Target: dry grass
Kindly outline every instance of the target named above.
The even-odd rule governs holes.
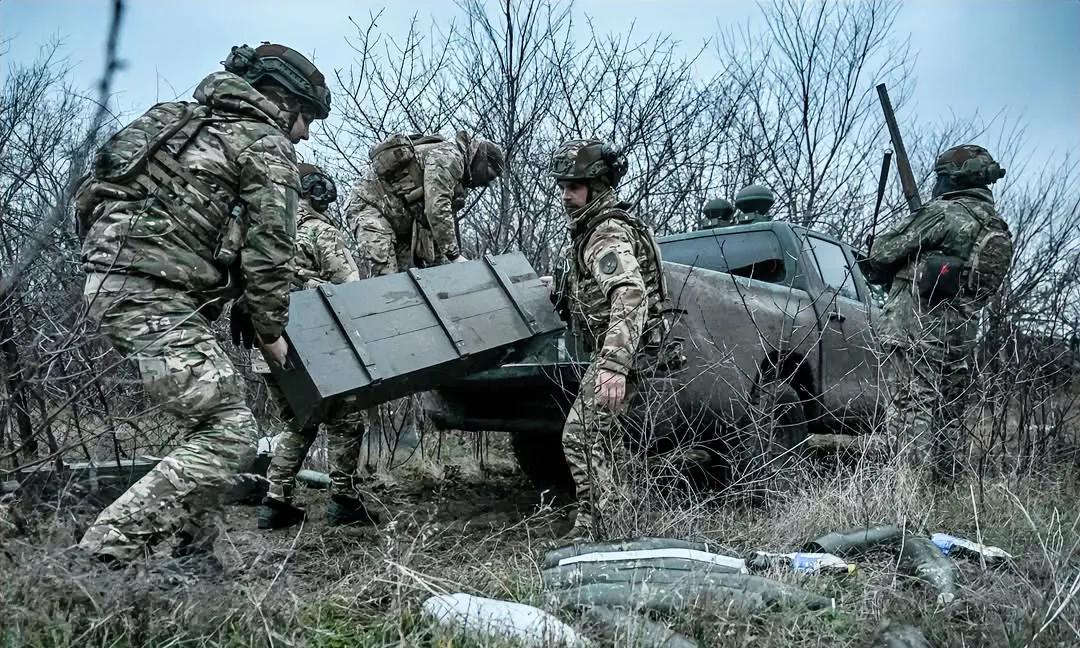
[[[322,494],[307,493],[313,513],[304,529],[269,533],[255,531],[251,508],[234,507],[218,549],[227,570],[221,577],[207,576],[164,556],[116,573],[88,563],[69,547],[93,511],[41,509],[18,525],[0,523],[4,551],[0,555],[0,646],[393,646],[478,646],[440,633],[419,616],[419,602],[432,593],[460,591],[547,606],[537,564],[545,541],[565,525],[560,511],[537,505],[542,497],[515,473],[495,447],[481,472],[467,448],[441,461],[407,466],[374,486],[374,494],[390,518],[380,529],[342,530],[322,526]],[[758,507],[731,506],[731,492],[705,492],[638,479],[620,487],[609,522],[615,536],[662,535],[707,540],[735,554],[757,549],[785,550],[828,531],[862,524],[897,523],[917,532],[947,531],[1001,546],[1018,556],[1013,566],[988,571],[973,563],[959,563],[960,600],[943,608],[923,585],[896,573],[895,557],[885,554],[864,558],[855,574],[845,577],[775,575],[836,600],[836,609],[819,612],[778,611],[749,615],[719,609],[697,616],[665,620],[706,646],[868,646],[884,621],[919,625],[934,646],[1068,646],[1080,643],[1075,595],[1080,586],[1080,508],[1072,480],[989,484],[982,493],[963,485],[952,491],[929,492],[906,482],[904,471],[853,461],[839,468],[807,470],[804,478]]]

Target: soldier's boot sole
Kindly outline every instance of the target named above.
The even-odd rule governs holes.
[[[270,498],[264,498],[262,503],[257,510],[257,528],[266,530],[287,528],[297,525],[305,519],[306,511],[289,503],[280,501]]]
[[[328,505],[326,515],[326,521],[329,526],[346,526],[350,525],[377,526],[379,522],[378,518],[369,511],[361,500],[340,496],[334,496]]]

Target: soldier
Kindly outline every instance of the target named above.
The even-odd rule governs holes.
[[[735,213],[735,209],[729,201],[723,198],[715,198],[706,202],[702,210],[704,220],[699,229],[708,229],[722,227],[730,224]]]
[[[234,47],[224,63],[225,71],[208,75],[194,91],[195,102],[159,103],[99,149],[92,176],[83,184],[76,200],[86,280],[84,292],[90,316],[118,352],[136,360],[147,395],[156,406],[178,417],[185,429],[182,443],[99,515],[80,541],[81,548],[106,561],[134,560],[164,538],[176,536],[179,554],[211,550],[222,498],[229,495],[254,458],[257,424],[244,398],[240,377],[210,327],[230,299],[238,297],[247,305],[254,334],[269,359],[282,363],[288,347],[281,335],[287,321],[299,184],[293,144],[307,138],[310,123],[329,115],[330,97],[323,75],[306,58],[286,46],[265,43],[256,48]]]
[[[459,131],[452,141],[437,135],[395,135],[372,147],[369,156],[371,164],[368,174],[352,190],[346,217],[356,239],[361,279],[390,274],[414,268],[468,260],[461,252],[456,230],[456,214],[464,205],[468,189],[486,186],[501,175],[505,162],[502,149],[489,141]],[[382,421],[411,416],[415,402],[400,401],[368,409],[372,438],[383,439]],[[403,422],[389,427],[405,431],[415,439],[414,427]]]
[[[312,289],[323,283],[339,284],[360,279],[357,266],[341,233],[325,216],[326,208],[337,199],[336,188],[331,178],[317,166],[300,163],[299,172],[302,196],[298,211],[296,253],[293,260],[295,271],[293,286],[294,290]],[[330,459],[331,501],[326,512],[330,525],[374,522],[364,505],[354,482],[364,431],[363,411],[345,400],[332,407],[325,416],[328,448]],[[267,474],[270,484],[268,492],[257,512],[257,524],[260,529],[282,528],[294,525],[304,519],[305,511],[292,504],[294,480],[317,434],[318,424],[299,431],[289,429],[279,437]],[[274,381],[268,378],[269,391],[283,404],[285,399]],[[236,331],[233,338],[244,337],[244,332]]]
[[[738,211],[733,220],[737,224],[746,224],[769,221],[772,217],[768,213],[775,201],[775,196],[771,190],[761,185],[752,184],[743,188],[736,194],[735,207]]]
[[[465,261],[456,234],[455,215],[463,206],[469,188],[485,187],[501,175],[504,165],[503,151],[492,142],[459,131],[453,140],[445,140],[437,135],[396,135],[371,148],[371,170],[352,191],[346,217],[357,239],[362,278],[390,274],[416,266],[432,266],[448,261]]]
[[[614,190],[627,168],[626,159],[601,140],[590,139],[566,141],[553,153],[549,174],[556,179],[562,196],[572,243],[567,248],[565,284],[555,296],[561,313],[567,308],[572,324],[580,330],[592,358],[563,429],[563,449],[576,486],[578,507],[573,526],[565,538],[589,536],[597,531],[597,518],[609,502],[604,490],[612,478],[605,450],[620,447],[623,441],[616,425],[637,378],[658,367],[668,325],[660,313],[666,292],[660,254],[651,229],[628,211],[629,205],[618,200]]]
[[[937,158],[934,169],[937,176],[930,203],[876,239],[870,257],[859,263],[872,283],[891,286],[879,325],[884,347],[890,356],[893,372],[892,397],[887,416],[887,428],[892,438],[904,442],[904,454],[919,470],[929,469],[931,476],[944,481],[954,476],[958,467],[962,424],[971,374],[970,360],[974,352],[978,314],[1000,288],[1011,265],[1013,246],[1010,229],[997,213],[989,185],[1006,174],[982,146],[964,145],[948,149]]]

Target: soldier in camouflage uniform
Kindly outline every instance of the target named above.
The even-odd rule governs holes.
[[[353,189],[346,210],[346,221],[352,229],[357,243],[357,259],[362,279],[402,272],[414,267],[425,267],[468,260],[461,252],[456,230],[456,214],[464,205],[469,188],[485,187],[501,175],[505,162],[502,150],[492,142],[459,131],[451,141],[436,135],[395,135],[371,148],[369,171]],[[387,427],[400,431],[404,429],[415,437],[415,430],[404,422],[396,423],[397,417],[409,417],[417,400],[407,405],[401,400],[370,408],[367,413],[373,438],[383,439],[382,421],[395,421]]]
[[[504,164],[504,153],[492,142],[459,131],[453,140],[445,140],[438,136],[395,136],[373,147],[371,153],[371,169],[354,189],[347,207],[347,220],[353,229],[358,245],[358,260],[363,278],[395,273],[416,266],[432,266],[448,261],[465,261],[457,237],[455,223],[456,214],[464,205],[469,188],[484,187],[501,175]]]
[[[555,296],[560,312],[569,311],[571,322],[582,334],[593,360],[584,375],[563,430],[562,447],[576,486],[578,505],[573,527],[565,538],[589,536],[598,531],[598,518],[609,503],[606,493],[612,478],[608,455],[621,449],[623,442],[619,421],[638,377],[656,368],[660,348],[668,326],[661,313],[666,291],[659,250],[650,228],[628,211],[629,205],[618,200],[614,189],[628,167],[625,158],[597,139],[565,141],[553,154],[549,174],[556,179],[563,198],[571,240],[564,261],[567,268],[565,283]]]
[[[1009,228],[996,211],[990,185],[1006,173],[981,146],[965,145],[949,149],[939,156],[934,167],[937,177],[931,202],[876,239],[870,257],[859,263],[872,283],[889,286],[889,294],[878,329],[893,369],[891,402],[887,414],[887,427],[892,439],[902,442],[905,457],[920,470],[928,470],[935,479],[948,480],[955,475],[962,453],[961,436],[979,313],[1001,287],[1012,263],[1013,244]]]
[[[86,279],[84,292],[90,316],[118,352],[137,362],[147,396],[159,409],[177,416],[185,428],[182,444],[101,513],[82,538],[79,546],[103,560],[125,561],[137,558],[159,541],[175,535],[180,553],[210,549],[223,497],[228,497],[254,458],[257,424],[245,400],[240,377],[210,328],[226,303],[237,296],[247,304],[253,331],[266,354],[276,362],[284,361],[288,348],[281,334],[287,321],[299,189],[294,144],[307,137],[310,122],[328,116],[330,100],[323,76],[304,56],[284,46],[266,43],[256,49],[235,46],[224,63],[226,71],[208,75],[194,91],[195,102],[160,103],[111,139],[97,154],[93,172],[75,197]]]
[[[339,284],[360,279],[357,266],[342,234],[324,215],[327,208],[337,197],[336,188],[331,178],[315,165],[299,164],[302,197],[298,212],[296,254],[294,258],[295,275],[292,286],[296,290],[313,289],[324,283]],[[354,482],[364,431],[363,410],[344,400],[332,407],[325,415],[332,497],[326,514],[330,525],[373,522],[361,499]],[[257,512],[257,527],[265,529],[291,527],[303,519],[305,512],[291,503],[295,477],[316,437],[318,428],[316,424],[299,431],[289,428],[278,440],[267,474],[270,483],[268,492]],[[284,398],[275,382],[267,378],[271,393],[283,404]]]

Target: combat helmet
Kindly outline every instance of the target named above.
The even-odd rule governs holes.
[[[549,175],[559,181],[579,181],[583,182],[602,181],[611,188],[615,188],[628,169],[627,159],[607,143],[597,139],[578,139],[564,142],[553,153],[549,169]]]
[[[501,176],[506,166],[506,158],[503,149],[494,142],[476,136],[472,141],[475,151],[468,163],[468,171],[465,184],[470,187],[478,187],[488,185],[496,178]]]
[[[336,186],[332,179],[323,169],[316,165],[307,163],[299,163],[298,170],[301,183],[302,195],[308,198],[317,210],[322,211],[337,199],[337,193]]]
[[[734,206],[741,212],[745,214],[750,214],[765,215],[775,202],[775,196],[771,190],[761,185],[752,184],[742,188],[736,195]]]
[[[253,50],[247,45],[233,46],[226,60],[222,62],[226,70],[238,75],[256,87],[269,80],[301,100],[304,112],[308,112],[316,119],[325,119],[330,113],[331,96],[324,76],[318,68],[299,52],[283,45],[264,42]]]
[[[1005,176],[1005,170],[995,161],[987,150],[980,146],[968,144],[952,147],[941,153],[935,161],[934,172],[939,176],[943,176],[949,179],[954,186],[963,188],[990,185]]]

